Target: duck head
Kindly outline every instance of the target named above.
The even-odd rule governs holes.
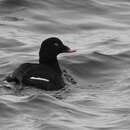
[[[41,47],[39,53],[39,63],[42,64],[46,64],[51,67],[60,72],[61,73],[60,67],[59,67],[57,59],[57,55],[61,53],[72,53],[76,51],[76,50],[71,49],[67,46],[63,44],[63,42],[59,39],[55,37],[50,37],[52,38],[49,38],[43,41],[41,45]]]
[[[41,45],[41,47],[39,53],[39,61],[40,63],[44,63],[48,61],[49,62],[54,61],[56,58],[58,54],[63,53],[72,53],[76,51],[76,50],[71,49],[67,46],[63,44],[63,42],[59,39],[55,37],[50,37],[52,38],[49,38],[43,41]]]

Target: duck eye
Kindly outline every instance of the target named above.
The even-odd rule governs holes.
[[[54,43],[55,46],[59,46],[59,44],[58,43]]]

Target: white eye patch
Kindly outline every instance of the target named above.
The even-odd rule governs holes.
[[[49,82],[51,81],[45,78],[35,77],[30,77],[30,79],[43,81],[48,82]]]
[[[59,44],[58,43],[54,43],[55,46],[59,46]]]

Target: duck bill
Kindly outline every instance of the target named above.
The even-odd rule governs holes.
[[[72,49],[66,46],[64,46],[64,52],[69,53],[73,53],[77,51],[74,49]]]
[[[71,49],[69,48],[67,52],[69,53],[73,53],[77,51],[73,49]]]

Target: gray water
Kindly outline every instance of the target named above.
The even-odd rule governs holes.
[[[0,80],[4,79],[4,77],[10,73],[22,63],[27,62],[31,62],[38,63],[38,53],[41,42],[48,37],[54,36],[58,37],[67,45],[78,50],[77,52],[72,54],[63,54],[58,57],[61,68],[66,70],[67,73],[78,83],[74,84],[65,77],[66,85],[65,89],[53,92],[47,92],[45,91],[27,87],[18,94],[15,93],[13,89],[5,88],[2,81],[0,85],[0,130],[78,130],[130,130],[130,59],[130,0],[45,0],[47,1],[39,0],[0,0]]]

